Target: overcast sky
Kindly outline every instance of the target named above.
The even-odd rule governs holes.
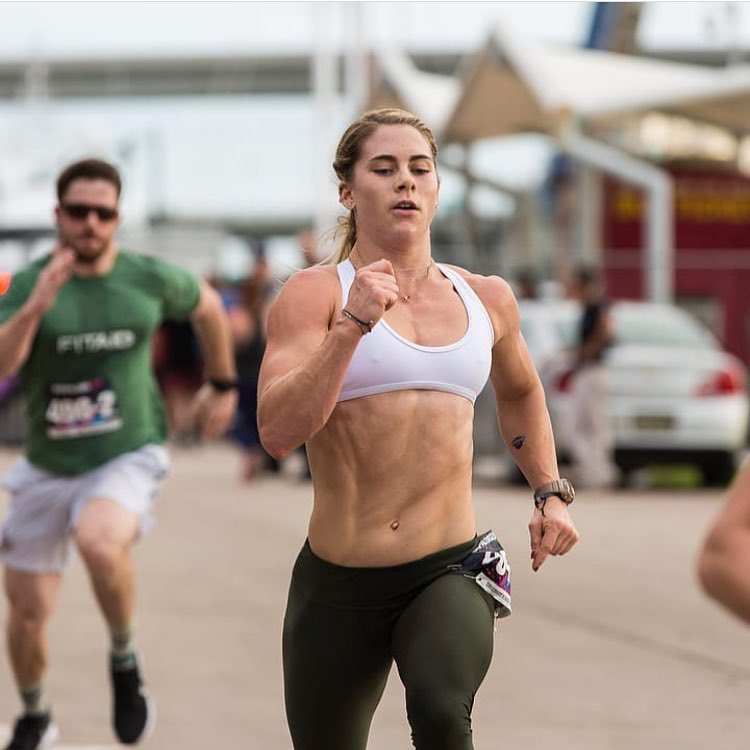
[[[316,14],[324,3],[306,2],[27,2],[0,2],[0,53],[5,57],[19,57],[43,52],[51,56],[128,53],[169,54],[218,52],[307,50],[312,46]],[[581,2],[540,3],[504,2],[367,2],[363,3],[325,3],[335,6],[334,19],[348,12],[359,12],[364,18],[369,42],[405,43],[410,45],[465,48],[481,40],[491,22],[501,17],[526,28],[534,29],[541,35],[576,43],[591,9]],[[340,27],[332,31],[340,37]]]
[[[129,185],[126,200],[130,216],[145,215],[146,206],[154,203],[183,214],[294,215],[309,211],[316,193],[312,106],[301,98],[238,97],[210,101],[182,98],[134,101],[114,100],[51,101],[31,108],[10,100],[0,101],[0,222],[18,224],[51,215],[52,177],[61,164],[86,152],[117,159],[125,165]],[[359,15],[361,41],[369,47],[477,51],[494,25],[532,37],[579,46],[587,34],[595,4],[584,2],[345,2],[45,2],[0,0],[0,59],[310,52],[320,33],[320,13],[329,12],[325,35],[343,48],[344,30],[354,28],[353,19]],[[644,7],[638,30],[639,42],[647,48],[750,48],[750,3],[702,2],[648,2]],[[504,183],[524,189],[543,179],[551,148],[540,140],[528,139],[508,145],[502,157],[483,159]],[[450,174],[445,174],[441,207],[450,206],[452,193]],[[332,182],[331,203],[337,193]]]
[[[472,48],[484,39],[491,24],[501,20],[506,27],[541,38],[576,44],[581,43],[595,4],[584,2],[337,2],[44,2],[0,1],[0,59],[41,57],[195,54],[309,50],[313,44],[316,14],[324,4],[334,5],[332,34],[340,39],[346,13],[359,13],[363,20],[365,41],[373,45],[394,44],[413,48]],[[723,47],[729,44],[750,44],[750,4],[721,2],[650,2],[645,5],[639,31],[640,40],[648,47]]]

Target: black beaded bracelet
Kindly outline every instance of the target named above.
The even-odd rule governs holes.
[[[373,327],[373,323],[364,321],[358,318],[345,308],[342,309],[342,314],[354,322],[360,329],[364,335],[370,333]]]
[[[237,378],[231,379],[209,378],[208,382],[217,392],[225,392],[239,388],[239,382]]]

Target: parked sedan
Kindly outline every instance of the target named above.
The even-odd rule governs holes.
[[[690,464],[699,466],[708,485],[723,486],[731,479],[747,441],[749,404],[746,368],[740,360],[723,350],[713,335],[691,315],[675,306],[651,303],[614,302],[611,307],[616,339],[604,358],[608,373],[608,394],[607,413],[614,440],[615,461],[625,477],[633,470],[651,465]],[[580,309],[575,302],[522,300],[520,304],[523,333],[544,383],[558,451],[565,459],[570,443],[571,416],[572,355]]]

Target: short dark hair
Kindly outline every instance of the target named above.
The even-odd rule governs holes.
[[[115,188],[119,200],[122,186],[120,174],[115,166],[103,160],[96,158],[88,158],[68,165],[58,176],[56,185],[58,202],[61,202],[71,183],[77,179],[98,180],[104,180],[111,183]]]

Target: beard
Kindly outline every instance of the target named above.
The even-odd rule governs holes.
[[[80,264],[90,265],[94,265],[96,261],[100,258],[104,251],[104,246],[93,252],[87,249],[84,253],[74,247],[76,258],[76,262]]]
[[[76,262],[85,265],[93,265],[106,252],[108,245],[108,240],[103,239],[95,235],[83,235],[76,237],[62,237],[64,243],[74,251],[76,258]]]

